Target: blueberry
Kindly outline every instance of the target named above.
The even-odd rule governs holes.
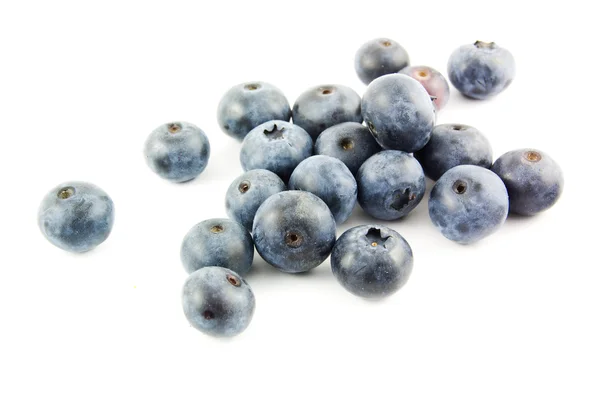
[[[543,211],[553,206],[561,196],[564,186],[564,179],[560,166],[548,155],[538,150],[532,149],[520,149],[506,153],[496,160],[492,167],[492,171],[500,177],[506,186],[509,197],[509,209],[511,213],[530,216]]]
[[[315,141],[319,134],[326,129],[332,126],[345,122],[355,122],[362,123],[361,106],[361,98],[355,91],[348,87],[340,85],[322,85],[309,89],[300,95],[293,106],[293,122],[307,131]]]
[[[249,285],[236,273],[228,269],[220,267],[204,267],[189,275],[184,285],[182,293],[182,302],[184,313],[191,325],[202,332],[217,337],[229,337],[237,335],[244,331],[250,323],[255,309],[255,297]]]
[[[387,227],[379,225],[362,225],[350,229],[343,233],[335,244],[331,256],[331,266],[334,275],[342,286],[355,295],[367,298],[382,298],[391,295],[397,291],[407,282],[413,267],[413,254],[411,248],[405,239],[397,232]]]
[[[191,123],[181,122],[172,122],[160,126],[151,133],[146,142],[144,151],[147,163],[151,169],[161,177],[174,182],[184,182],[193,179],[203,172],[207,165],[210,154],[210,145],[207,137],[201,129]]]
[[[408,154],[400,151],[387,150],[375,154],[364,163],[359,170],[356,177],[358,188],[358,201],[364,211],[373,217],[383,220],[394,220],[405,216],[417,206],[425,194],[425,179],[422,167],[417,160]]]
[[[460,165],[449,170],[437,181],[431,192],[429,202],[429,213],[432,221],[445,237],[454,241],[465,244],[473,243],[486,237],[498,230],[505,221],[508,213],[508,195],[502,180],[490,170],[475,165]]]
[[[226,194],[226,210],[229,217],[243,225],[247,229],[251,231],[254,218],[259,207],[269,196],[286,190],[286,186],[280,178],[272,172],[267,170],[257,169],[246,172],[234,180],[229,187]]]
[[[366,123],[377,142],[385,149],[393,149],[411,152],[421,149],[428,141],[436,120],[435,108],[429,95],[425,89],[417,80],[402,74],[393,74],[380,77],[372,82],[368,87],[362,99],[362,113]]]
[[[262,82],[250,82],[237,85],[228,90],[221,100],[218,106],[217,116],[219,125],[224,132],[232,137],[241,141],[252,129],[261,124],[273,120],[282,120],[289,121],[291,117],[291,110],[288,101],[282,92],[276,87],[268,83]]]
[[[321,199],[326,203],[338,224],[345,222],[350,216],[357,200],[357,184],[355,178],[343,162],[338,159],[332,157],[321,155],[316,155],[306,159],[299,164],[290,177],[289,186],[290,190],[300,190],[312,193]]]
[[[485,99],[500,93],[510,85],[515,76],[515,62],[511,53],[493,42],[489,43],[477,41],[475,43],[461,46],[452,53],[448,62],[448,73],[450,81],[463,95],[476,99]]]
[[[217,218],[203,221],[195,225],[186,235],[181,246],[180,256],[185,269],[189,274],[203,267],[214,266],[227,268],[243,275],[248,272],[252,264],[254,253],[254,247],[251,235],[240,223],[227,219]]]
[[[315,154],[331,156],[341,160],[353,174],[356,174],[361,165],[370,157],[382,149],[370,133],[369,129],[360,123],[352,122],[346,122],[331,127],[322,132],[319,136],[315,144]]]
[[[368,84],[375,79],[383,75],[395,73],[409,65],[409,57],[405,49],[395,41],[385,38],[380,38],[369,41],[361,46],[357,52],[355,58],[355,69],[360,79],[364,84]]]
[[[274,172],[286,183],[295,167],[303,160],[312,155],[313,151],[313,143],[311,138],[302,127],[283,121],[275,120],[267,122],[256,127],[247,135],[242,144],[240,155],[240,160],[244,171],[256,169],[265,169]]]
[[[480,131],[473,127],[459,124],[444,124],[434,127],[430,140],[424,148],[414,154],[417,159],[418,159],[422,166],[426,175],[433,180],[439,179],[445,172],[454,167],[460,165],[473,165],[490,168],[493,160],[491,146],[488,140]]]
[[[442,109],[447,103],[449,99],[450,91],[448,83],[442,74],[433,68],[426,66],[409,66],[399,71],[399,73],[407,75],[417,80],[425,88],[429,95],[433,98],[433,102],[437,110]]]
[[[305,272],[321,264],[329,255],[334,245],[336,228],[335,221],[327,205],[318,197],[308,192],[298,191],[286,191],[274,195],[268,198],[257,211],[253,227],[253,233],[256,249],[263,259],[276,268],[284,272],[293,273]]]
[[[67,182],[52,189],[43,199],[38,211],[38,224],[44,236],[54,245],[64,250],[72,252],[83,252],[91,250],[106,240],[111,232],[114,220],[114,204],[108,194],[95,185],[83,182]]]

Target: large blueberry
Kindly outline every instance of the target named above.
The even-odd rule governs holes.
[[[459,124],[442,124],[434,128],[430,139],[426,146],[414,154],[422,166],[426,175],[433,180],[437,180],[447,171],[455,166],[467,164],[490,168],[493,160],[492,153],[492,148],[488,140],[480,131],[473,127]]]
[[[275,120],[267,122],[256,127],[247,135],[242,144],[240,155],[240,161],[244,170],[263,169],[270,170],[279,176],[286,183],[295,167],[303,160],[312,155],[313,151],[313,143],[311,138],[305,130],[298,126],[285,121]]]
[[[398,219],[406,215],[416,207],[422,199],[425,193],[425,179],[422,167],[416,159],[406,153],[399,151],[386,150],[375,154],[364,163],[359,170],[356,177],[358,188],[358,201],[365,212],[374,217],[383,220],[393,220]]]
[[[251,235],[240,223],[227,219],[217,218],[203,221],[195,225],[185,236],[180,251],[180,258],[185,269],[189,274],[203,267],[214,266],[227,268],[243,275],[247,273],[251,267],[254,255],[254,247]]]
[[[383,148],[414,152],[422,148],[428,141],[436,119],[435,108],[429,95],[425,89],[417,80],[402,74],[393,74],[380,77],[372,82],[368,87],[362,99],[362,113],[365,121],[374,137]]]
[[[448,73],[450,81],[463,95],[477,99],[485,99],[500,93],[510,85],[515,76],[515,60],[509,51],[492,42],[475,41],[475,43],[461,46],[452,53],[448,62]]]
[[[505,153],[494,162],[492,169],[502,180],[506,186],[510,201],[509,209],[511,213],[530,216],[543,211],[553,206],[558,200],[564,188],[564,180],[561,168],[551,157],[541,151],[534,149],[521,149]]]
[[[305,272],[321,264],[329,255],[334,245],[336,228],[335,221],[327,205],[318,197],[308,192],[298,191],[286,191],[274,195],[268,198],[257,211],[253,227],[253,233],[256,249],[263,259],[276,268],[284,272],[293,273]]]
[[[204,267],[189,275],[184,285],[182,293],[182,304],[185,316],[192,326],[204,333],[217,337],[229,337],[237,335],[245,330],[251,322],[255,308],[255,297],[249,285],[236,272],[220,267]]]
[[[230,185],[227,191],[225,200],[226,210],[229,217],[243,225],[247,229],[251,231],[253,222],[256,212],[260,206],[269,196],[286,190],[286,186],[280,178],[271,171],[259,169],[255,169],[246,172],[235,179]]]
[[[391,39],[383,38],[379,38],[368,41],[360,47],[355,56],[355,69],[359,78],[364,84],[368,84],[375,79],[383,75],[395,73],[409,65],[409,56],[405,49],[399,44]]]
[[[367,127],[359,123],[353,122],[346,122],[331,127],[322,132],[319,136],[315,144],[315,154],[322,155],[331,156],[341,160],[354,175],[363,163],[370,157],[381,150],[380,146],[375,140]]]
[[[254,127],[271,120],[282,120],[289,121],[291,117],[291,110],[288,101],[283,93],[276,87],[268,83],[262,82],[250,82],[237,85],[228,90],[221,100],[218,106],[217,116],[219,125],[224,132],[232,137],[241,141]]]
[[[502,181],[498,176],[488,169],[472,165],[460,165],[449,170],[437,181],[431,192],[429,202],[429,213],[432,221],[445,237],[456,242],[466,244],[473,243],[488,236],[498,230],[505,221],[508,213],[508,194]]]
[[[201,129],[191,123],[181,122],[172,122],[160,126],[151,133],[146,141],[144,152],[148,166],[161,177],[174,182],[184,182],[195,178],[206,168],[210,154],[210,145],[207,137]]]
[[[397,291],[407,282],[413,267],[413,254],[411,248],[405,239],[396,231],[387,227],[379,225],[362,225],[350,229],[343,233],[335,244],[331,256],[331,266],[334,275],[342,286],[355,295],[367,298],[381,298],[391,295]]]
[[[448,83],[442,74],[435,69],[427,66],[409,66],[399,71],[399,73],[407,75],[417,80],[426,90],[432,98],[437,111],[438,110],[442,109],[448,102],[450,94],[450,89]]]
[[[338,159],[332,157],[321,155],[317,155],[308,158],[301,162],[296,168],[292,174],[289,181],[289,188],[293,190],[300,190],[309,192],[316,195],[326,203],[338,224],[345,222],[349,217],[353,210],[357,200],[357,184],[355,178],[343,162]]]
[[[66,182],[52,189],[43,199],[38,211],[38,224],[44,236],[54,245],[64,250],[72,252],[84,252],[94,248],[106,240],[112,229],[114,218],[114,204],[108,194],[95,185],[83,182]]]
[[[322,85],[311,88],[300,95],[293,106],[293,122],[307,131],[315,141],[319,134],[326,129],[337,124],[345,122],[356,122],[360,123],[363,121],[361,113],[361,98],[355,91],[348,87],[341,85]]]

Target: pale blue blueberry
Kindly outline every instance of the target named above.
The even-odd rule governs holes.
[[[395,73],[409,65],[409,56],[405,49],[399,44],[393,40],[386,38],[378,38],[369,41],[362,45],[358,50],[355,56],[355,69],[358,76],[363,83],[367,85],[377,78],[384,75]]]

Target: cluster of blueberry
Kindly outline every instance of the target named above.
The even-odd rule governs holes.
[[[425,196],[425,175],[436,182],[429,197],[429,215],[444,237],[463,244],[473,243],[497,231],[510,213],[533,215],[551,207],[558,200],[564,185],[561,169],[548,155],[534,148],[510,151],[493,162],[491,146],[485,136],[473,127],[457,124],[435,126],[437,112],[447,104],[450,87],[440,72],[425,66],[410,66],[407,52],[397,43],[388,39],[377,39],[364,44],[357,52],[355,66],[359,78],[368,86],[362,98],[350,88],[340,85],[327,85],[310,88],[299,97],[291,109],[282,91],[265,82],[244,83],[230,88],[218,106],[218,123],[224,132],[242,142],[240,160],[245,173],[233,180],[224,198],[229,219],[209,219],[194,226],[184,238],[179,257],[189,275],[183,289],[183,311],[193,327],[214,336],[233,336],[243,331],[251,321],[255,305],[253,292],[243,278],[252,265],[255,248],[265,261],[285,273],[305,272],[323,263],[330,255],[333,274],[347,290],[362,297],[375,298],[389,296],[405,285],[414,264],[410,246],[399,233],[381,224],[362,225],[347,230],[336,241],[336,226],[347,221],[357,201],[366,213],[379,220],[397,220],[412,211]],[[39,213],[39,225],[46,238],[62,249],[77,252],[90,250],[108,238],[113,222],[113,204],[108,195],[96,186],[78,181],[59,185],[44,198]],[[204,131],[189,123],[176,122],[160,126],[146,139],[145,154],[149,167],[162,177],[177,183],[197,177],[206,167],[211,149]],[[451,56],[447,66],[451,83],[464,95],[481,100],[499,93],[510,84],[516,71],[512,54],[495,44],[478,42],[458,48]]]

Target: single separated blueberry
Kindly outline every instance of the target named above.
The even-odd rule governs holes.
[[[232,220],[221,218],[204,220],[190,229],[183,241],[180,252],[180,258],[185,269],[189,274],[203,267],[213,266],[224,267],[243,275],[247,273],[251,267],[254,255],[254,247],[251,235],[242,225]]]
[[[463,95],[476,99],[484,99],[498,94],[508,87],[514,78],[516,70],[515,61],[511,53],[493,42],[476,41],[475,43],[461,46],[452,53],[448,62],[448,73],[450,81]]]
[[[319,136],[315,144],[315,154],[334,157],[342,161],[354,175],[356,174],[361,165],[370,157],[381,150],[380,145],[375,141],[368,128],[359,123],[353,122],[346,122],[331,127],[322,132]]]
[[[321,264],[329,255],[334,245],[336,228],[335,221],[327,205],[318,197],[308,192],[298,191],[286,191],[271,196],[261,205],[256,214],[253,227],[253,233],[256,249],[264,260],[281,271],[291,273],[305,272]]]
[[[254,127],[271,120],[282,120],[289,121],[292,113],[288,101],[283,93],[276,87],[268,83],[262,82],[249,82],[237,85],[228,90],[221,100],[218,106],[217,117],[219,125],[224,132],[230,136],[241,141]]]
[[[235,272],[225,268],[212,266],[202,268],[189,275],[184,285],[182,293],[182,302],[184,313],[191,325],[202,332],[217,337],[229,337],[237,335],[245,330],[251,322],[255,307],[255,297],[249,285]]]
[[[384,75],[395,73],[409,65],[409,56],[405,49],[399,44],[391,39],[383,38],[379,38],[368,41],[360,47],[355,56],[355,69],[358,76],[363,83],[367,85],[377,78]]]
[[[431,220],[446,238],[464,244],[473,243],[486,237],[498,230],[505,221],[508,213],[508,194],[502,180],[490,170],[475,165],[460,165],[449,170],[437,181],[431,192],[429,202],[429,212]]]
[[[511,213],[529,216],[534,215],[551,207],[559,200],[564,187],[564,180],[561,168],[550,156],[538,150],[532,149],[521,149],[508,152],[499,157],[491,168],[502,180],[506,186],[509,197],[509,209]]]
[[[433,100],[435,106],[438,111],[446,105],[449,99],[450,93],[449,84],[441,73],[435,69],[427,66],[407,66],[407,67],[399,71],[399,73],[407,75],[417,80],[426,90]]]
[[[255,169],[265,169],[274,172],[286,183],[295,167],[303,160],[312,155],[313,151],[313,143],[311,138],[305,130],[298,126],[285,121],[275,120],[267,122],[256,127],[247,135],[242,144],[240,155],[240,161],[244,171]]]
[[[383,220],[394,220],[405,216],[417,206],[425,194],[425,179],[422,167],[416,159],[406,153],[399,151],[386,150],[375,154],[364,163],[359,170],[356,177],[358,188],[358,201],[364,211],[373,217]]]
[[[436,119],[435,108],[429,95],[425,89],[417,80],[402,74],[393,74],[380,77],[372,82],[368,87],[362,98],[362,114],[367,125],[377,142],[385,149],[393,149],[408,152],[414,152],[424,147],[428,141]]]
[[[66,182],[52,189],[43,199],[39,208],[38,217],[38,224],[44,236],[54,245],[64,250],[72,252],[83,252],[91,250],[106,240],[111,232],[114,220],[114,204],[108,194],[95,185],[83,182]]]
[[[331,256],[331,263],[333,274],[345,289],[356,295],[367,298],[382,298],[391,295],[397,291],[407,282],[413,267],[413,255],[410,245],[397,231],[381,225],[362,225],[350,229],[343,233],[335,244]]]
[[[330,127],[345,122],[355,122],[362,123],[363,119],[361,113],[361,98],[355,91],[348,87],[341,85],[322,85],[311,88],[300,95],[293,106],[293,122],[308,132],[311,137],[316,140],[320,133]]]
[[[437,180],[447,171],[455,166],[467,164],[490,168],[493,160],[492,153],[492,148],[488,140],[480,131],[473,127],[459,124],[443,124],[435,127],[432,132],[431,138],[425,147],[414,154],[416,158],[422,166],[426,175],[433,180]]]
[[[160,126],[151,133],[146,141],[144,152],[148,166],[161,177],[174,182],[184,182],[193,179],[203,172],[207,165],[210,154],[210,145],[207,137],[201,129],[191,123],[181,122],[172,122]]]
[[[225,203],[228,216],[241,224],[250,231],[252,230],[253,221],[257,210],[266,199],[272,195],[286,190],[286,186],[280,178],[274,173],[267,170],[257,169],[246,172],[234,180],[229,187],[226,194]]]
[[[355,178],[343,162],[338,159],[332,157],[321,155],[317,155],[308,158],[301,162],[296,168],[290,177],[289,186],[290,190],[300,190],[309,192],[315,195],[321,199],[326,203],[338,224],[345,222],[350,216],[353,210],[357,200],[357,184]]]

